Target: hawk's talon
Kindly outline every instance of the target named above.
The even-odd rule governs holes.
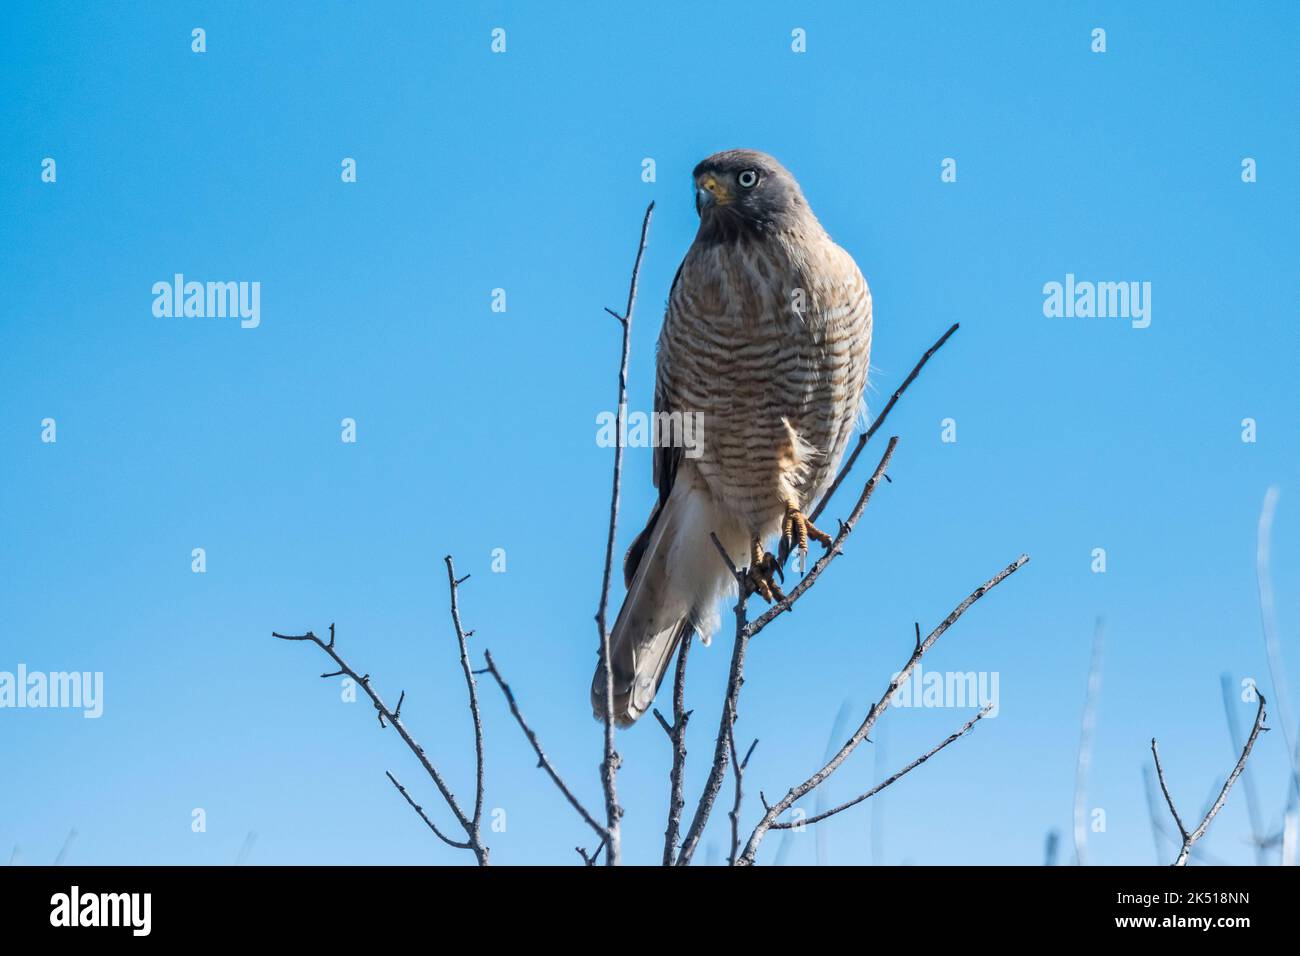
[[[755,544],[752,563],[745,575],[745,597],[756,593],[768,603],[785,600],[785,595],[777,582],[778,576],[783,583],[784,577],[780,562],[769,552],[764,552],[759,544]]]
[[[834,545],[832,537],[814,526],[810,520],[797,508],[787,507],[782,529],[782,533],[779,544],[779,560],[782,565],[796,546],[800,552],[801,558],[806,560],[809,548],[808,542],[810,538],[828,549]]]

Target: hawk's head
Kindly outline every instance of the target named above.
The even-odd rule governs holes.
[[[735,149],[714,154],[698,164],[693,173],[696,190],[696,208],[701,220],[701,237],[718,241],[758,236],[790,226],[811,215],[809,209],[795,178],[772,156],[755,150]]]

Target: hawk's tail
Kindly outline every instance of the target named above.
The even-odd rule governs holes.
[[[667,501],[657,505],[647,526],[630,549],[624,571],[629,580],[627,595],[610,634],[610,654],[613,676],[613,715],[619,726],[630,726],[649,709],[675,650],[688,630],[699,629],[706,639],[714,627],[716,600],[735,583],[708,536],[716,532],[735,563],[744,564],[745,534],[721,519],[704,484],[679,473]],[[603,666],[598,662],[591,690],[592,707],[598,719],[604,717],[606,682]]]

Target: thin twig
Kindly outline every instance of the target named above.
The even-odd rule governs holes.
[[[757,738],[752,742],[743,759],[738,759],[734,738],[734,728],[728,727],[728,733],[732,736],[729,745],[733,769],[734,791],[734,798],[732,810],[728,814],[731,826],[731,840],[728,865],[734,865],[740,848],[739,822],[743,799],[743,776],[753,752],[759,742]]]
[[[1160,818],[1160,809],[1154,776],[1150,766],[1144,763],[1142,767],[1143,780],[1157,861],[1163,860],[1165,856],[1164,840],[1176,845],[1181,844],[1181,837],[1175,838]],[[1202,845],[1192,847],[1190,860],[1212,865],[1227,865],[1225,862],[1204,850]]]
[[[1156,740],[1152,737],[1151,748],[1154,759],[1158,782],[1167,805],[1172,814],[1184,847],[1186,847],[1189,834],[1179,815],[1170,795],[1164,775],[1162,766],[1160,762]]]
[[[302,635],[285,635],[273,631],[272,636],[280,640],[300,642],[308,641],[314,643],[327,653],[340,669],[321,677],[347,676],[363,689],[374,705],[382,725],[385,719],[394,727],[436,786],[467,836],[468,842],[480,865],[488,865],[489,851],[482,843],[472,819],[466,815],[442,776],[429,759],[424,750],[405,727],[398,713],[389,709],[371,685],[369,674],[360,675],[335,651],[335,627],[331,623],[329,642],[324,641],[310,631]]]
[[[496,680],[506,699],[510,710],[532,746],[538,758],[538,766],[545,771],[571,805],[600,838],[607,839],[606,827],[597,821],[587,810],[560,776],[544,752],[537,736],[521,714],[512,690],[502,677],[489,651],[485,651],[486,671]]]
[[[468,641],[469,634],[463,629],[459,612],[458,595],[459,587],[468,577],[456,579],[452,556],[447,554],[444,559],[447,570],[450,596],[450,612],[459,647],[461,665],[465,677],[474,732],[476,764],[476,794],[472,823],[476,836],[480,830],[484,798],[484,756],[483,729],[475,679],[469,662]]]
[[[742,684],[745,655],[750,637],[746,629],[747,582],[745,572],[735,567],[715,534],[711,534],[711,539],[721,558],[737,583],[738,595],[734,610],[736,623],[735,636],[720,724],[716,739],[714,756],[710,771],[676,861],[677,866],[689,865],[699,842],[724,778],[730,753],[731,728],[736,719],[736,704]]]
[[[687,631],[683,638],[678,654],[674,680],[673,699],[673,722],[670,726],[656,708],[654,714],[668,736],[673,746],[673,760],[670,772],[670,802],[662,861],[664,866],[671,866],[678,844],[682,812],[685,805],[683,790],[684,773],[687,754],[685,743],[686,728],[692,712],[685,708],[684,692],[687,657],[694,635],[694,631]]]
[[[1236,765],[1225,781],[1218,797],[1195,830],[1189,832],[1180,817],[1168,789],[1160,759],[1156,740],[1152,737],[1151,746],[1157,777],[1167,805],[1176,824],[1182,841],[1182,846],[1173,866],[1185,866],[1194,845],[1203,837],[1210,824],[1225,803],[1229,792],[1238,776],[1242,773],[1257,738],[1264,728],[1263,724],[1266,716],[1264,696],[1257,691],[1259,702],[1255,722]]]
[[[621,316],[606,308],[620,322],[622,337],[618,389],[617,415],[619,428],[615,449],[609,522],[601,593],[595,618],[598,629],[600,659],[605,675],[605,705],[603,709],[604,750],[601,768],[601,776],[606,806],[606,865],[614,866],[620,863],[620,821],[622,810],[617,801],[616,776],[620,759],[614,745],[615,735],[613,708],[613,676],[607,616],[620,497],[623,459],[623,424],[626,418],[627,388],[631,329],[641,266],[654,206],[653,200],[647,207],[643,220],[638,247],[633,267],[625,312]]]
[[[406,801],[416,812],[434,834],[447,845],[460,849],[471,849],[471,843],[454,840],[442,833],[420,805],[415,802],[406,789],[391,772],[385,771],[386,775]]]
[[[594,853],[588,854],[584,847],[575,847],[576,852],[579,854],[583,861],[585,866],[595,866],[602,849],[607,845],[603,838]]]
[[[815,824],[867,800],[880,792],[954,742],[964,736],[982,719],[987,716],[993,705],[987,704],[978,713],[936,746],[906,766],[864,793],[831,809],[797,822],[793,821],[774,822],[770,827],[774,830],[793,829],[800,826]]]
[[[1259,805],[1251,768],[1247,766],[1242,775],[1241,781],[1244,792],[1251,831],[1251,841],[1255,849],[1257,865],[1265,865],[1270,844]],[[1244,746],[1236,712],[1237,695],[1230,675],[1225,673],[1221,675],[1221,691],[1231,750],[1235,755]]]
[[[761,615],[744,626],[748,637],[755,636],[777,617],[788,610],[813,586],[820,575],[838,555],[842,554],[842,547],[865,509],[875,489],[885,474],[899,440],[897,436],[892,436],[875,471],[866,483],[856,504],[848,519],[842,522],[830,548],[825,551],[798,583],[784,598],[776,602]]]
[[[908,679],[918,663],[939,638],[975,603],[989,591],[1028,562],[1028,555],[1021,555],[965,598],[912,652],[906,664],[891,682],[878,702],[872,705],[863,723],[831,760],[801,784],[791,788],[782,800],[770,807],[753,831],[737,865],[753,865],[760,842],[781,815],[789,809],[801,798],[828,778],[868,736],[879,717],[888,706],[897,688]]]
[[[1223,783],[1222,778],[1216,778],[1212,784],[1201,807],[1201,817],[1203,818],[1210,811],[1217,796],[1219,789]]]
[[[833,495],[854,465],[859,455],[869,440],[881,426],[900,397],[917,377],[922,369],[931,358],[959,328],[959,323],[954,323],[925,353],[890,398],[882,411],[859,438],[853,450],[809,518],[813,523],[821,515]]]

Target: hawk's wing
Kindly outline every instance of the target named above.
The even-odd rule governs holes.
[[[667,442],[665,447],[652,448],[652,480],[658,491],[658,498],[645,527],[628,549],[624,563],[625,586],[629,586],[647,546],[663,507],[668,499],[673,487],[683,449]],[[654,412],[656,422],[660,412],[672,411],[665,387],[662,350],[657,358]],[[680,264],[670,289],[665,325],[672,320],[672,305],[673,295],[682,272]]]
[[[681,455],[682,448],[671,446],[653,449],[653,481],[659,492],[659,499],[660,506],[666,501],[672,489]],[[666,393],[662,351],[657,355],[656,382],[654,408],[656,419],[661,411],[671,411]],[[665,326],[672,320],[673,296],[681,276],[685,260],[679,266],[670,288],[665,319]]]

